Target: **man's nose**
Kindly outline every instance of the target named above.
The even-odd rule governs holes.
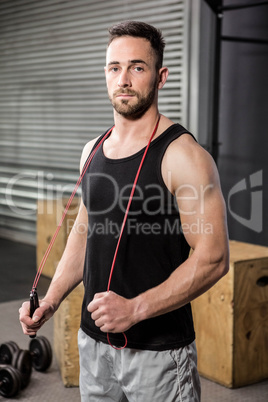
[[[131,82],[128,71],[122,70],[120,74],[118,82],[118,86],[121,88],[129,87],[131,86]]]

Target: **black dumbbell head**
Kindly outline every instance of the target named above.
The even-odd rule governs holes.
[[[49,342],[45,337],[41,336],[38,337],[30,341],[29,349],[32,356],[32,363],[35,370],[40,371],[45,371],[50,367],[52,360],[52,351],[51,346]]]
[[[11,341],[9,342],[8,342],[1,344],[0,349],[0,364],[7,364],[5,365],[11,364],[14,353],[19,350],[19,348],[17,344],[15,342]]]
[[[12,367],[7,366],[5,367],[1,367],[0,370],[0,394],[4,397],[9,398],[14,396],[18,393],[21,388],[21,376],[18,370]]]
[[[19,350],[14,353],[12,361],[12,366],[17,369],[18,369],[21,374],[22,383],[21,386],[22,389],[26,387],[29,383],[31,377],[32,369],[32,358],[30,352],[27,350]]]

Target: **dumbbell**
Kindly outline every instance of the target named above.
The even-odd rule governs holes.
[[[35,370],[40,371],[46,371],[51,364],[52,360],[52,349],[50,344],[48,340],[43,336],[39,336],[31,340],[29,346],[29,350],[21,350],[15,342],[9,342],[5,343],[0,346],[0,364],[11,364],[14,368],[19,368],[23,366],[23,364],[27,365],[29,360],[31,366],[33,366]]]
[[[21,389],[25,388],[29,383],[31,377],[32,369],[32,358],[30,352],[26,350],[21,350],[16,343],[11,341],[3,344],[0,347],[0,364],[5,365],[10,365],[19,372],[20,376],[21,384]],[[13,380],[14,383],[14,377]],[[5,374],[6,376],[6,371]]]
[[[22,387],[22,382],[21,373],[16,369],[10,366],[6,366],[2,365],[4,366],[0,366],[0,395],[4,397],[9,398],[14,396],[18,394],[18,393]]]
[[[49,342],[45,337],[41,336],[31,340],[29,346],[29,350],[21,350],[17,344],[11,341],[3,344],[0,347],[0,395],[9,398],[15,396],[19,391],[21,389],[25,388],[29,383],[32,371],[32,366],[38,371],[46,371],[49,367],[52,361],[52,350]]]
[[[42,336],[37,336],[39,337],[34,338],[30,341],[29,348],[30,353],[32,357],[32,364],[35,370],[38,371],[43,372],[47,370],[50,366],[52,362],[52,349],[50,343],[46,337]]]

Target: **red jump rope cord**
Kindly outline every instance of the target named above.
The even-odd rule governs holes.
[[[34,282],[33,281],[32,291],[36,288],[42,272],[45,264],[55,241],[56,239],[65,217],[71,204],[84,175],[86,173],[87,169],[91,162],[96,152],[101,145],[111,132],[113,128],[113,126],[105,135],[92,152],[85,163],[81,173],[73,191],[65,207],[63,214],[54,234],[40,263]]]
[[[138,169],[136,175],[132,188],[129,198],[123,221],[121,228],[120,234],[118,240],[114,255],[111,268],[110,273],[107,289],[107,292],[109,292],[113,273],[118,252],[119,247],[125,226],[127,218],[130,208],[135,190],[140,173],[142,167],[147,153],[151,142],[157,130],[159,123],[160,119],[160,115],[159,117],[153,132],[149,140]],[[124,346],[120,347],[115,347],[115,346],[111,344],[109,337],[109,333],[107,333],[107,338],[108,342],[113,348],[117,350],[121,350],[125,348],[127,345],[127,338],[125,334],[126,333],[123,333],[124,339],[125,337],[125,342]]]

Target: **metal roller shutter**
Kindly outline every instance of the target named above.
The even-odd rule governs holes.
[[[184,122],[184,105],[182,101],[182,95],[185,91],[182,78],[188,61],[184,56],[185,10],[184,1],[172,0],[138,0],[134,3],[127,0],[75,1],[37,0],[1,0],[0,5],[0,182],[0,236],[9,237],[34,244],[36,231],[36,200],[40,198],[69,196],[79,175],[79,163],[81,152],[85,143],[99,135],[113,123],[112,109],[107,96],[104,73],[107,28],[118,21],[129,19],[141,20],[153,24],[162,30],[167,42],[165,57],[165,65],[169,66],[170,74],[167,84],[160,93],[160,111],[176,122]]]

